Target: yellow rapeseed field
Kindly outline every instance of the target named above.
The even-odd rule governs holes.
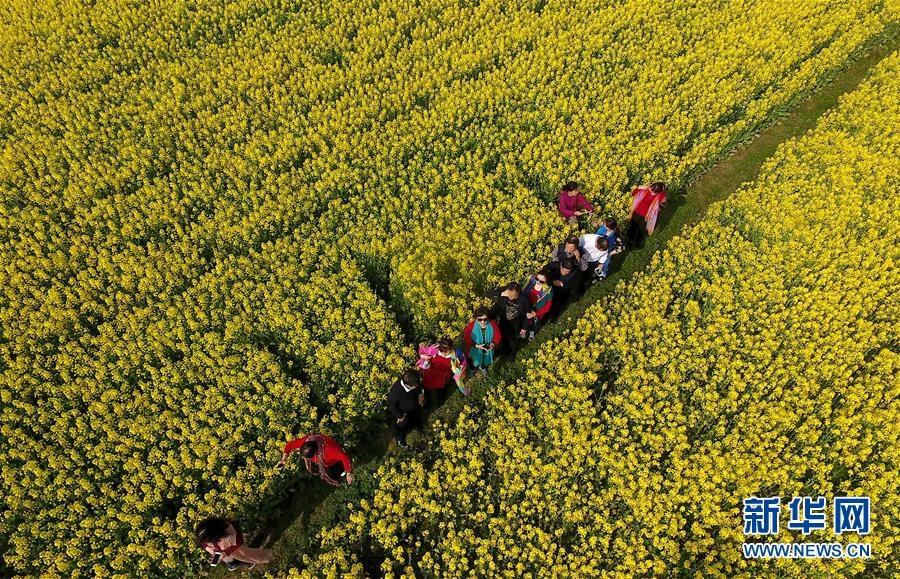
[[[484,408],[469,408],[455,425],[439,430],[433,451],[395,457],[378,470],[373,498],[356,505],[342,525],[321,531],[320,553],[288,576],[357,576],[375,561],[388,576],[534,576],[621,577],[674,575],[720,577],[892,576],[900,559],[900,359],[898,352],[900,220],[896,189],[900,176],[900,53],[893,54],[808,135],[782,145],[757,180],[712,208],[699,224],[682,233],[629,285],[620,284],[610,302],[593,304],[570,334],[546,344],[528,364],[525,377],[486,395]],[[742,497],[869,496],[873,504],[870,535],[842,534],[838,542],[870,542],[872,559],[749,561],[742,557]],[[805,537],[782,526],[776,541],[835,541],[830,527]]]
[[[5,567],[15,574],[69,577],[183,575],[198,561],[188,538],[192,522],[202,515],[225,512],[249,523],[277,497],[283,478],[270,469],[286,437],[318,428],[351,442],[367,424],[408,351],[406,343],[430,333],[457,331],[479,291],[534,268],[564,230],[552,204],[560,182],[576,178],[602,213],[624,216],[629,185],[653,176],[678,184],[897,19],[896,5],[875,0],[606,2],[570,1],[363,0],[356,2],[274,0],[46,1],[9,0],[0,4],[0,436],[0,539]]]

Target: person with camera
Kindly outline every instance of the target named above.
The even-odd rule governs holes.
[[[197,544],[211,555],[210,566],[216,566],[221,562],[226,563],[228,570],[233,571],[239,569],[252,569],[257,564],[269,563],[273,552],[269,549],[252,548],[245,545],[243,536],[236,522],[218,517],[209,517],[199,522],[195,528],[195,535]]]
[[[485,374],[487,369],[494,361],[495,350],[500,345],[502,336],[498,323],[490,318],[488,308],[480,307],[475,310],[474,317],[463,330],[463,337],[468,357],[474,368]]]
[[[299,449],[304,458],[305,465],[309,473],[319,477],[326,482],[334,486],[340,486],[344,481],[348,484],[353,483],[352,468],[350,458],[339,443],[332,437],[321,434],[314,434],[294,439],[287,443],[283,450],[283,455],[277,466],[284,469],[290,459],[290,454],[295,450]]]

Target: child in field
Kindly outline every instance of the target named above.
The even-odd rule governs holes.
[[[582,280],[581,292],[582,294],[592,285],[596,278],[600,279],[604,279],[603,266],[609,260],[608,244],[605,237],[595,234],[585,234],[580,239],[580,247],[582,252],[586,257],[588,261],[588,265],[583,275]]]
[[[614,218],[606,218],[603,224],[597,230],[596,234],[606,239],[608,255],[611,256],[621,251],[619,236],[620,233],[618,225]],[[608,275],[611,259],[607,258],[602,266],[602,275],[604,279]]]
[[[604,219],[603,223],[596,232],[597,235],[600,235],[607,239],[608,249],[611,255],[618,253],[621,250],[620,245],[620,229],[617,223],[616,219],[610,217]]]

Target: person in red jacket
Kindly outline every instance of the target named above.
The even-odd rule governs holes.
[[[339,443],[332,437],[320,434],[306,436],[294,439],[285,445],[282,458],[278,464],[278,468],[284,468],[288,462],[291,453],[299,448],[304,458],[307,470],[312,474],[320,476],[324,481],[335,486],[340,486],[342,480],[349,484],[353,482],[352,467],[350,459]]]
[[[422,382],[429,408],[436,409],[447,397],[447,386],[455,383],[465,396],[470,392],[464,383],[465,371],[468,363],[463,352],[455,347],[453,341],[443,336],[434,344],[419,343],[419,359],[415,364],[421,370]]]
[[[578,221],[578,217],[593,212],[593,207],[579,190],[577,182],[568,182],[563,186],[559,195],[558,204],[558,209],[563,219],[570,225],[577,225]]]
[[[470,321],[463,331],[463,336],[466,352],[474,367],[483,373],[494,362],[494,352],[501,342],[501,331],[496,321],[490,319],[487,308],[476,308],[474,319]]]
[[[644,185],[634,188],[632,192],[633,198],[631,218],[626,233],[626,239],[630,247],[640,247],[643,243],[647,236],[651,235],[655,229],[660,207],[665,204],[668,187],[664,182],[655,182],[648,186]]]

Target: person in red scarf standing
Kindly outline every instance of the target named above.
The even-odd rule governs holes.
[[[353,482],[352,467],[350,459],[339,443],[332,437],[320,434],[306,436],[294,439],[285,445],[282,458],[278,464],[278,468],[284,468],[288,462],[291,453],[295,450],[300,449],[309,473],[318,476],[327,483],[339,487],[343,481],[349,484]]]
[[[656,225],[659,209],[666,201],[667,185],[662,182],[655,182],[648,186],[644,185],[637,187],[632,191],[633,199],[631,218],[626,234],[626,239],[630,247],[640,247],[646,238],[653,233]]]

